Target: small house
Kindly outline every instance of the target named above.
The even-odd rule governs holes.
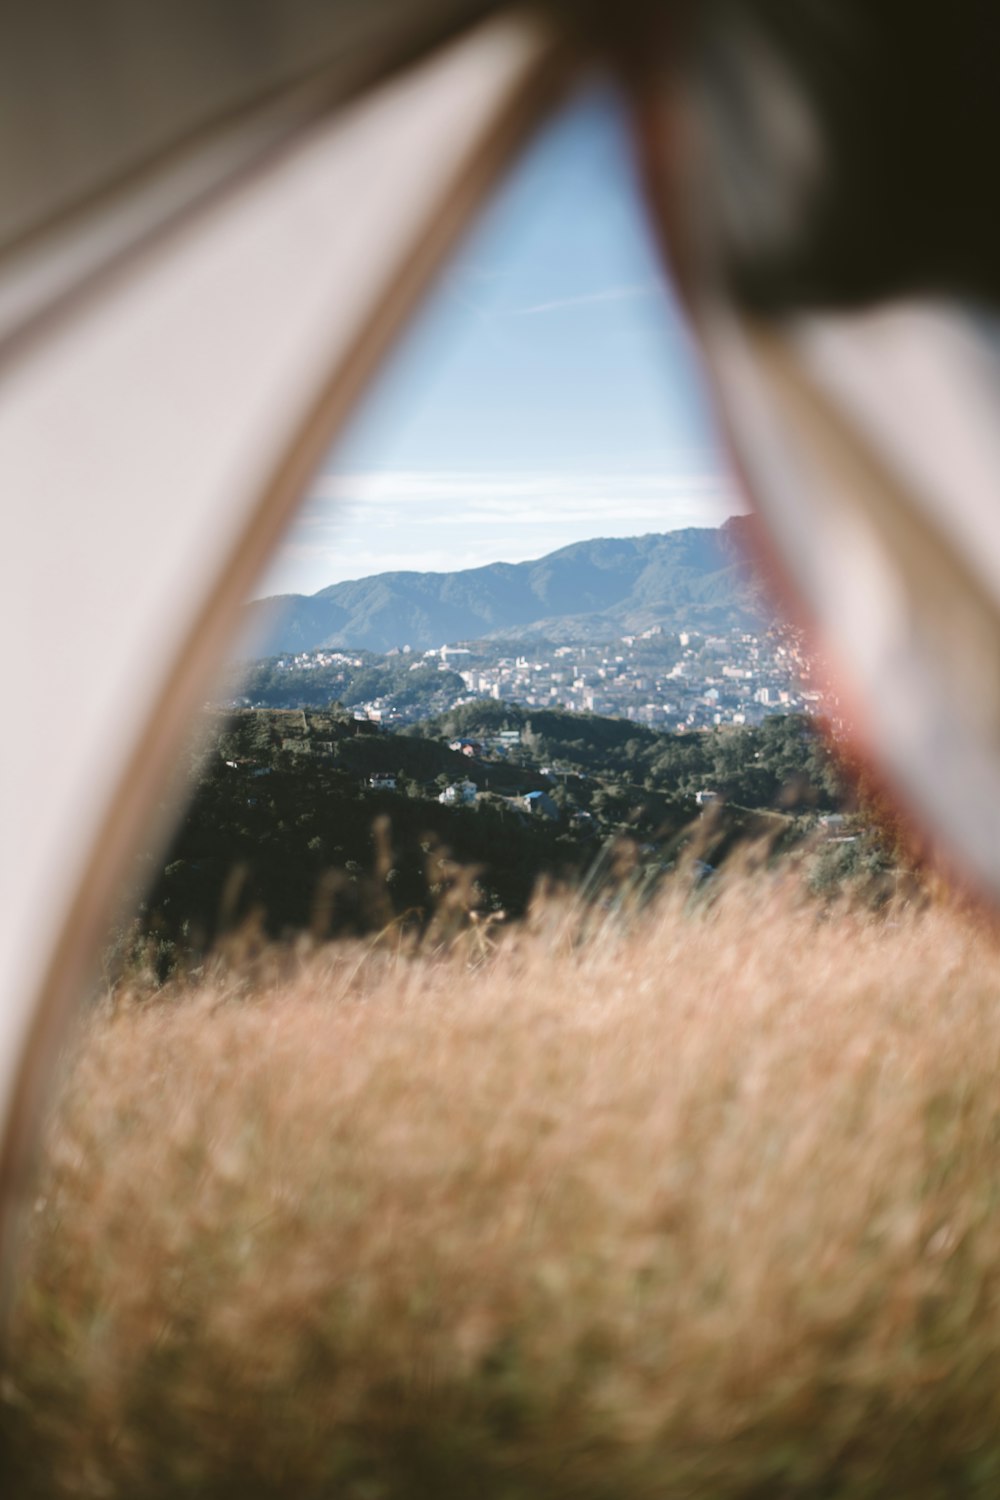
[[[533,791],[526,794],[521,800],[524,807],[532,816],[543,816],[555,820],[559,818],[559,809],[551,797],[545,791]]]
[[[397,778],[394,774],[386,773],[378,773],[371,775],[368,779],[368,787],[373,790],[380,791],[395,791],[397,788]]]

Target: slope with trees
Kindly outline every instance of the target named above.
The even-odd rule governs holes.
[[[553,640],[607,639],[626,631],[642,631],[654,626],[713,630],[757,626],[771,615],[749,561],[751,520],[735,516],[719,528],[694,528],[630,538],[606,538],[577,543],[533,561],[516,564],[502,563],[449,573],[392,572],[335,584],[311,596],[288,595],[257,601],[250,607],[251,622],[264,635],[263,654],[313,650],[322,647],[385,651],[408,644],[416,651],[459,640],[543,635]]]

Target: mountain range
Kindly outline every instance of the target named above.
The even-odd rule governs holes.
[[[261,656],[324,648],[353,648],[383,652],[408,645],[417,651],[460,641],[490,639],[599,641],[656,627],[712,630],[759,627],[771,614],[749,559],[752,519],[734,516],[718,528],[692,528],[631,538],[604,538],[573,544],[536,560],[513,564],[500,562],[455,572],[391,572],[334,584],[312,595],[277,595],[250,604],[250,623]]]

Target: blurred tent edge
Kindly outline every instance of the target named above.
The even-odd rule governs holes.
[[[731,451],[761,519],[795,611],[821,638],[857,715],[858,737],[954,870],[994,902],[1000,893],[1000,540],[998,408],[1000,404],[1000,218],[986,186],[1000,126],[1000,11],[981,0],[960,0],[945,19],[935,8],[857,0],[684,0],[658,11],[659,39],[630,60],[638,148],[655,220],[697,331]]]
[[[36,133],[44,138],[46,109],[59,106],[41,80],[52,57],[66,114],[52,125],[56,154],[71,153],[74,117],[91,152],[45,182],[20,219],[8,209],[9,255],[0,258],[0,476],[8,504],[0,589],[10,636],[21,641],[7,694],[30,733],[5,737],[0,895],[0,1208],[4,1267],[49,1071],[113,910],[117,889],[238,621],[239,610],[320,458],[453,244],[527,135],[576,75],[573,44],[533,16],[486,21],[434,51],[442,36],[487,8],[478,4],[244,5],[143,7],[172,56],[160,108],[144,118],[142,78],[119,91],[131,59],[153,86],[160,50],[134,31],[135,8],[107,3],[87,15],[121,28],[113,48],[83,47],[84,81],[69,87],[80,8],[43,4],[54,56],[31,35],[20,66],[38,74]],[[323,78],[332,36],[315,34],[320,10],[354,19],[373,46],[352,59],[346,91],[337,56]],[[220,90],[201,57],[192,64],[195,86],[185,93],[185,61],[207,24]],[[27,80],[19,98],[27,161],[38,161]],[[234,70],[225,43],[236,32],[253,55]],[[311,19],[296,47],[276,45],[297,19]],[[307,87],[297,75],[281,95],[290,50],[297,74],[316,59]],[[142,148],[126,162],[115,133]],[[396,71],[398,61],[432,48],[415,66]],[[219,129],[211,129],[212,102],[222,105]]]
[[[796,310],[847,309],[910,296],[952,296],[995,304],[1000,296],[1000,220],[991,191],[999,113],[1000,13],[991,0],[954,0],[945,19],[939,8],[895,0],[670,0],[647,8],[647,27],[623,54],[643,119],[640,132],[651,194],[682,284],[716,292],[754,314],[782,317]]]
[[[9,502],[0,591],[16,651],[7,696],[31,732],[7,734],[0,874],[0,1208],[8,1229],[50,1063],[108,912],[114,889],[253,580],[317,461],[465,223],[526,135],[587,59],[602,56],[630,93],[651,206],[701,342],[733,451],[792,583],[852,680],[875,746],[912,802],[987,890],[1000,895],[1000,546],[994,498],[999,468],[994,306],[1000,286],[1000,229],[987,192],[1000,98],[996,83],[1000,21],[988,0],[958,0],[949,10],[856,0],[558,0],[484,25],[492,0],[180,0],[137,7],[124,0],[41,0],[8,25],[0,79],[15,126],[0,145],[0,479]],[[63,602],[57,618],[41,609],[41,578]]]
[[[222,126],[258,120],[272,103],[316,88],[322,109],[347,101],[498,8],[497,0],[288,0],[181,0],[138,7],[129,0],[95,0],[84,8],[62,0],[42,0],[5,15],[5,45],[0,57],[0,91],[4,97],[6,129],[0,141],[0,256],[79,213],[84,216],[115,189],[129,192],[177,155],[201,153]]]

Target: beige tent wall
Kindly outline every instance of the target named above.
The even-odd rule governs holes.
[[[468,218],[559,86],[567,61],[549,33],[523,19],[491,24],[347,109],[296,124],[253,165],[243,152],[238,179],[57,303],[53,316],[33,320],[7,360],[0,414],[0,473],[7,533],[0,575],[8,654],[0,855],[0,1130],[4,1147],[0,1200],[9,1203],[53,1047],[101,939],[116,891],[195,710],[230,638],[241,604],[330,439]]]
[[[1000,891],[1000,510],[996,498],[1000,469],[1000,362],[992,323],[954,302],[910,299],[852,313],[800,316],[768,325],[749,322],[720,307],[704,313],[701,329],[730,434],[772,542],[831,655],[865,745],[957,872],[994,900]]]
[[[84,0],[37,0],[3,6],[3,46],[0,50],[0,97],[4,102],[4,129],[0,136],[0,255],[76,209],[88,212],[96,197],[121,185],[129,189],[171,157],[200,146],[222,122],[253,119],[267,103],[312,82],[330,102],[363,87],[496,8],[496,0]]]

